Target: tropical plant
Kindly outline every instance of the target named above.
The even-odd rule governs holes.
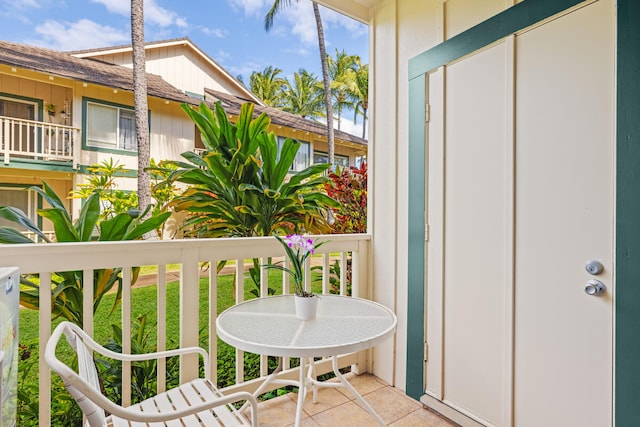
[[[355,70],[353,83],[349,89],[352,96],[355,100],[354,109],[354,122],[357,122],[357,116],[362,115],[363,119],[362,138],[365,138],[366,132],[366,126],[368,106],[368,79],[369,75],[368,68],[368,64],[362,64],[358,57],[355,64]]]
[[[323,112],[324,100],[320,83],[313,73],[302,69],[298,72],[294,72],[293,81],[286,79],[283,91],[283,96],[284,102],[282,108],[283,111],[298,115],[304,118],[315,119],[322,117],[326,114]]]
[[[298,232],[323,233],[330,229],[325,217],[327,209],[338,206],[337,202],[326,195],[322,186],[329,179],[321,174],[329,168],[329,164],[315,164],[301,171],[289,173],[300,144],[297,140],[285,139],[280,152],[273,132],[266,132],[271,120],[263,113],[253,119],[253,103],[243,104],[235,126],[230,122],[219,102],[215,106],[215,112],[202,102],[198,110],[183,104],[183,109],[200,130],[206,150],[201,156],[191,152],[181,154],[187,162],[175,161],[166,163],[178,168],[169,172],[168,183],[181,182],[192,186],[181,195],[176,197],[170,205],[177,210],[187,211],[191,216],[184,224],[191,234],[201,237],[249,237]]]
[[[120,241],[140,239],[144,234],[161,226],[170,214],[169,212],[153,215],[146,220],[141,219],[138,211],[132,210],[125,213],[120,213],[107,220],[100,221],[100,199],[98,193],[94,193],[88,197],[75,223],[61,200],[52,188],[43,180],[43,188],[34,186],[29,189],[37,192],[51,207],[38,209],[38,215],[51,221],[53,225],[57,242]],[[72,271],[55,273],[52,277],[52,313],[54,318],[61,317],[82,326],[83,300],[83,271]],[[121,268],[94,270],[94,289],[93,312],[95,312],[105,294],[117,286],[117,296],[114,307],[118,304],[122,287]],[[16,224],[35,234],[45,242],[52,243],[45,233],[21,210],[13,207],[3,206],[0,210],[0,217]],[[36,280],[23,277],[20,299],[23,307],[39,310],[39,297],[40,287]],[[0,244],[35,243],[15,228],[3,226],[0,229]],[[132,272],[132,283],[136,280],[139,269],[135,267]]]
[[[168,183],[179,182],[192,186],[169,204],[177,211],[187,211],[190,215],[184,225],[188,234],[200,237],[250,237],[297,232],[324,233],[331,230],[325,216],[328,209],[338,207],[337,202],[326,195],[322,186],[329,179],[321,174],[329,168],[329,164],[315,164],[301,171],[290,172],[297,152],[301,144],[297,141],[287,138],[279,151],[274,134],[267,131],[271,119],[264,113],[253,119],[254,106],[250,102],[242,105],[236,124],[231,123],[219,102],[215,106],[215,113],[203,102],[197,110],[185,104],[183,109],[200,130],[206,150],[201,156],[191,152],[181,154],[188,162],[167,162],[177,170],[169,171]],[[259,260],[255,259],[249,272],[254,284],[259,287]]]
[[[286,80],[278,76],[282,71],[281,69],[268,66],[261,72],[254,71],[250,77],[250,90],[262,100],[268,106],[276,108],[281,108],[283,105],[283,88],[286,84]]]
[[[354,55],[348,55],[344,50],[340,52],[337,48],[335,58],[328,56],[327,60],[331,79],[331,83],[333,102],[333,107],[337,114],[338,129],[341,129],[342,111],[345,109],[352,109],[354,106],[354,98],[350,89],[353,87],[355,76],[354,66],[358,57]]]
[[[355,167],[345,168],[329,174],[330,181],[324,185],[328,195],[336,200],[340,203],[340,207],[332,209],[335,220],[332,225],[332,233],[344,234],[347,233],[366,233],[367,229],[367,165],[363,161],[360,167]]]
[[[77,189],[72,191],[72,198],[86,199],[96,192],[99,196],[100,204],[101,205],[100,220],[105,220],[111,218],[117,214],[125,212],[137,208],[138,204],[137,193],[124,191],[117,188],[116,179],[116,175],[124,173],[124,166],[111,158],[104,160],[98,164],[95,164],[88,167],[89,174],[84,183],[78,184]]]
[[[331,84],[328,66],[326,49],[323,26],[318,4],[312,0],[312,4],[316,25],[320,57],[322,70],[322,78],[324,90],[324,102],[326,110],[327,130],[328,157],[330,166],[334,164],[334,139],[333,116],[332,105]],[[282,9],[291,5],[293,0],[273,0],[275,1],[265,17],[265,28],[267,32],[272,28],[275,17]],[[295,0],[296,3],[300,0]]]
[[[137,209],[138,203],[137,192],[120,190],[117,186],[116,177],[124,172],[124,166],[110,158],[99,163],[87,167],[90,174],[84,183],[78,184],[78,189],[71,192],[73,198],[86,199],[94,193],[99,193],[101,209],[99,221],[111,218],[115,215]],[[167,210],[168,203],[181,191],[176,187],[167,184],[165,180],[169,172],[155,170],[150,173],[151,181],[154,185],[151,191],[152,196],[155,202],[151,212],[156,215]],[[164,166],[164,162],[157,163],[152,158],[149,165],[153,168]],[[159,227],[155,232],[162,238],[163,227]],[[163,171],[171,167],[167,166]]]
[[[329,293],[334,294],[340,294],[341,267],[339,260],[335,260],[334,263],[329,265],[329,280],[330,288]],[[350,256],[346,258],[346,283],[345,295],[352,296],[352,257]],[[322,271],[324,266],[314,266],[310,268],[313,271]]]
[[[135,404],[155,395],[157,391],[158,367],[156,358],[151,360],[131,362],[131,403]],[[122,362],[102,357],[96,359],[96,364],[105,388],[105,394],[113,401],[122,403]],[[153,328],[147,329],[149,325],[146,314],[138,317],[132,325],[131,344],[131,354],[146,354],[156,352],[157,346],[152,336]],[[167,388],[176,387],[179,383],[179,364],[177,356],[166,359]],[[122,330],[119,325],[111,324],[112,334],[103,347],[117,353],[122,353],[123,344],[122,337]]]

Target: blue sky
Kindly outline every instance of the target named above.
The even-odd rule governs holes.
[[[187,37],[235,76],[241,75],[247,84],[252,71],[260,71],[270,65],[283,69],[283,77],[289,77],[301,67],[321,76],[315,23],[310,0],[301,0],[280,13],[269,33],[264,30],[264,16],[274,0],[145,0],[145,40],[150,41]],[[60,50],[74,50],[130,44],[130,0],[0,0],[0,39]],[[322,7],[321,9],[328,53],[335,54],[336,49],[360,56],[364,63],[368,62],[367,26]]]

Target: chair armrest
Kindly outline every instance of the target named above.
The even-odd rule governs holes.
[[[141,354],[127,354],[114,352],[102,346],[95,341],[80,328],[76,325],[70,322],[64,322],[67,329],[71,329],[74,333],[82,338],[83,343],[97,353],[115,360],[132,362],[150,360],[188,354],[197,353],[201,355],[204,361],[205,377],[209,378],[209,355],[205,350],[199,347],[189,347],[151,353]]]

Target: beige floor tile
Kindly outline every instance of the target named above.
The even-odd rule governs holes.
[[[408,397],[400,391],[391,387],[385,387],[362,396],[364,400],[378,413],[385,423],[389,424],[394,422],[413,411],[423,407],[420,403]],[[353,401],[359,404],[359,402]]]
[[[302,418],[301,420],[300,427],[328,427],[317,423],[313,418],[308,417],[306,418]],[[287,425],[285,426],[287,427],[294,427],[296,423],[292,423]]]
[[[310,415],[313,415],[326,410],[345,403],[349,400],[335,388],[318,388],[318,402],[313,404],[313,394],[311,390],[309,390],[305,398],[303,408],[304,412]],[[289,396],[296,403],[298,398],[298,393],[290,393]]]
[[[402,391],[386,385],[383,381],[371,375],[363,375],[347,374],[350,382],[363,397],[390,427],[459,427],[454,423],[450,422],[434,412],[424,408],[420,403],[406,396]],[[301,427],[367,427],[376,425],[375,419],[353,398],[347,389],[341,389],[319,388],[318,403],[313,404],[311,391],[307,395],[304,403],[301,423]],[[290,393],[283,396],[260,403],[259,407],[260,427],[290,427],[294,425],[298,393]]]
[[[430,410],[424,409],[418,409],[390,424],[389,427],[457,427],[457,425],[443,418]]]
[[[387,386],[385,383],[373,376],[368,374],[361,375],[357,375],[352,373],[348,373],[344,376],[354,388],[362,395],[364,395]],[[354,397],[348,389],[344,388],[338,389],[346,396],[350,399],[353,399]],[[337,379],[333,379],[330,381],[338,381]]]
[[[349,402],[344,404],[317,414],[312,417],[313,420],[323,427],[369,427],[377,425],[375,420],[370,414],[353,402]]]
[[[293,424],[295,420],[296,406],[296,402],[291,399],[289,395],[285,395],[259,403],[259,419],[261,427],[281,427],[289,424]],[[308,417],[308,415],[303,413],[303,417]]]

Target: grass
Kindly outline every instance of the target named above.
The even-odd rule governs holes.
[[[94,338],[98,343],[105,344],[113,335],[112,324],[121,326],[121,305],[114,307],[115,293],[105,295],[94,316]],[[178,347],[180,322],[179,308],[180,306],[179,281],[167,282],[166,303],[166,329],[167,347],[172,348]],[[157,321],[157,285],[152,285],[132,289],[132,322],[145,315],[149,324],[156,325]],[[39,334],[39,311],[21,308],[19,339],[22,344],[32,343],[38,340]],[[217,313],[219,314],[227,308],[235,304],[234,278],[233,274],[218,275],[217,286]],[[209,287],[207,278],[201,278],[199,285],[199,307],[200,319],[199,326],[201,331],[200,346],[208,349],[208,333],[207,335]],[[269,273],[269,286],[274,289],[276,294],[282,294],[282,272],[272,269]],[[255,298],[251,291],[255,288],[245,276],[245,285],[244,294],[245,300]],[[321,282],[317,273],[312,273],[314,292],[321,292]],[[156,330],[155,325],[149,337],[151,345],[157,343]],[[219,357],[221,352],[226,354],[230,350],[225,348],[226,344],[219,342]],[[53,322],[55,327],[62,319],[58,319]]]

